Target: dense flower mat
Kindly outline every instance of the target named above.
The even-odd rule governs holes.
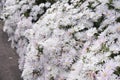
[[[20,58],[19,61],[19,67],[22,72],[22,76],[24,80],[120,80],[120,0],[6,0],[1,17],[4,19],[5,23],[4,27],[4,31],[8,33],[9,39],[12,43],[12,47],[16,48],[16,50]]]

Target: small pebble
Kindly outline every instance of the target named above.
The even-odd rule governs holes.
[[[13,57],[9,57],[9,59],[13,59]]]

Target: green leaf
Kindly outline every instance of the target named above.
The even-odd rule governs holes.
[[[43,53],[43,47],[38,47],[38,49],[37,50],[42,53]]]
[[[25,17],[29,17],[29,15],[31,11],[31,9],[28,9],[24,14]]]
[[[117,53],[115,53],[111,52],[111,55],[108,57],[113,58],[120,55],[120,51]]]
[[[120,67],[117,67],[114,73],[115,74],[118,76],[120,76]]]
[[[116,22],[120,22],[120,18],[119,16],[116,20]]]
[[[109,0],[109,3],[112,4],[113,2],[113,0]]]
[[[59,28],[60,29],[68,30],[69,29],[74,26],[70,25],[64,26],[60,25]]]
[[[97,22],[93,22],[93,27],[96,27],[98,29],[105,18],[106,17],[102,14],[103,15],[99,18],[98,18]]]
[[[89,4],[87,7],[90,9],[94,10],[96,8],[94,7],[93,6],[94,2],[88,2]]]
[[[106,44],[102,44],[102,46],[101,51],[104,52],[108,52],[109,51],[109,47],[106,46]]]

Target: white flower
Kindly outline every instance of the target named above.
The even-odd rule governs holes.
[[[95,32],[96,34],[97,32],[96,28],[92,28],[87,31],[87,36],[90,37],[94,36]]]
[[[115,8],[120,9],[120,1],[118,0],[119,1],[116,0],[112,2],[114,3],[113,4]]]
[[[118,52],[119,50],[119,46],[115,44],[113,44],[109,47],[110,51]]]

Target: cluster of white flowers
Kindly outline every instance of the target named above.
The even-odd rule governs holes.
[[[6,0],[4,7],[2,16],[4,19],[5,23],[4,27],[4,31],[8,33],[10,42],[12,40],[12,46],[15,47],[17,52],[20,57],[19,62],[19,67],[22,71],[22,76],[24,80],[120,80],[120,4],[120,0],[45,0],[11,0]]]

